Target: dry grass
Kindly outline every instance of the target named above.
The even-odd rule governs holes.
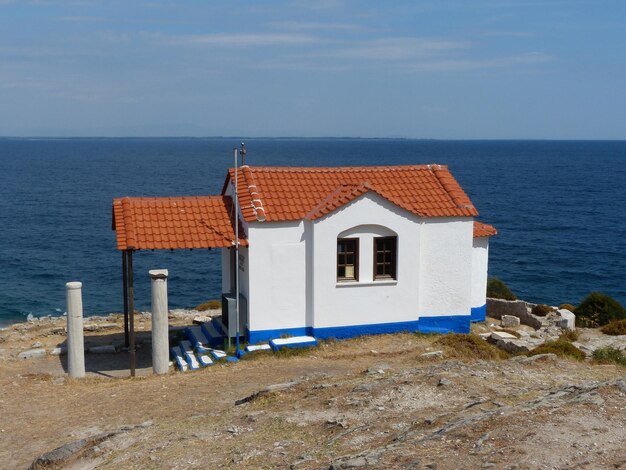
[[[434,344],[446,347],[446,357],[451,357],[461,359],[477,359],[490,360],[507,359],[509,354],[493,345],[490,344],[479,336],[474,334],[447,334],[438,339]]]
[[[556,356],[574,359],[580,361],[585,359],[585,354],[566,340],[559,339],[555,341],[548,341],[528,354],[531,356],[540,354],[551,353],[558,355]]]
[[[573,330],[565,329],[561,335],[560,334],[559,340],[561,340],[569,342],[573,342],[578,340],[580,336],[580,332],[577,330]]]
[[[208,300],[210,301],[201,304],[195,307],[195,310],[199,311],[216,310],[221,308],[221,301],[217,300]]]
[[[602,333],[609,335],[626,335],[626,319],[620,320],[611,322],[601,328]]]

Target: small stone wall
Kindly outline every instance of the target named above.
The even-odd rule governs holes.
[[[528,303],[521,300],[510,301],[501,299],[487,298],[487,316],[494,318],[499,319],[504,315],[511,315],[519,318],[521,323],[529,326],[537,330],[543,326],[543,322],[529,312],[535,304]]]

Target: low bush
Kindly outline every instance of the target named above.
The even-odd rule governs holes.
[[[447,334],[438,339],[432,344],[448,348],[447,355],[453,357],[461,359],[481,359],[486,360],[505,359],[509,357],[509,354],[486,341],[476,334]]]
[[[543,304],[536,304],[532,309],[532,314],[533,314],[537,316],[544,317],[549,313],[553,311],[553,308],[547,305]]]
[[[201,304],[194,308],[198,311],[203,311],[220,309],[221,307],[221,301],[217,300],[208,300],[210,301]]]
[[[574,305],[566,303],[562,304],[557,308],[567,310],[571,312],[574,312],[576,308]]]
[[[570,358],[581,361],[586,357],[584,353],[569,342],[561,339],[553,341],[547,341],[542,345],[532,351],[527,355],[531,356],[540,354],[551,353],[555,354],[560,357]]]
[[[569,342],[577,341],[580,337],[580,333],[576,330],[565,329],[561,335],[560,334],[559,340],[561,340]]]
[[[487,283],[487,297],[508,300],[517,300],[517,297],[515,295],[505,283],[499,279],[494,277],[489,279]]]
[[[577,326],[595,328],[605,325],[612,321],[626,319],[626,309],[616,300],[605,294],[598,292],[592,292],[585,298],[575,310],[576,320]]]
[[[611,346],[607,346],[602,348],[596,349],[593,354],[593,360],[598,363],[605,364],[618,364],[626,367],[626,357],[623,352],[616,348]]]
[[[601,328],[601,332],[608,335],[626,335],[626,319],[623,320],[613,321],[607,324]]]

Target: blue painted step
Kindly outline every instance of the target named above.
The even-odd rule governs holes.
[[[217,326],[215,320],[210,322],[206,322],[201,325],[201,329],[204,334],[207,341],[207,345],[214,347],[223,345],[224,334],[221,328],[221,321]]]
[[[188,365],[184,357],[184,354],[180,347],[181,346],[175,346],[170,348],[170,353],[173,360],[176,366],[179,371],[184,372],[188,370]]]
[[[190,369],[193,370],[199,369],[200,365],[195,355],[190,341],[180,341],[180,348],[183,352],[186,361]]]
[[[271,339],[269,343],[271,347],[275,352],[283,348],[299,348],[317,346],[317,341],[314,337],[310,336],[299,336],[295,337]]]
[[[200,353],[205,353],[209,352],[210,346],[210,342],[200,326],[192,326],[185,328],[184,332],[187,338],[191,343],[195,350]]]

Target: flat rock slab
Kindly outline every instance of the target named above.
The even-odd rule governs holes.
[[[518,339],[516,336],[509,333],[497,331],[491,333],[491,339],[496,340],[514,340]]]
[[[28,359],[44,357],[46,356],[46,350],[42,348],[36,348],[38,349],[33,349],[25,351],[22,352],[17,355],[18,359]]]
[[[501,349],[510,353],[516,354],[517,353],[525,353],[530,351],[531,349],[526,341],[515,339],[507,339],[505,340],[499,340],[496,342],[496,346]]]
[[[420,357],[429,358],[438,358],[443,357],[443,351],[434,351],[430,352],[427,352],[420,355]]]
[[[65,347],[56,347],[51,349],[50,348],[49,354],[53,356],[67,355],[67,348]]]

